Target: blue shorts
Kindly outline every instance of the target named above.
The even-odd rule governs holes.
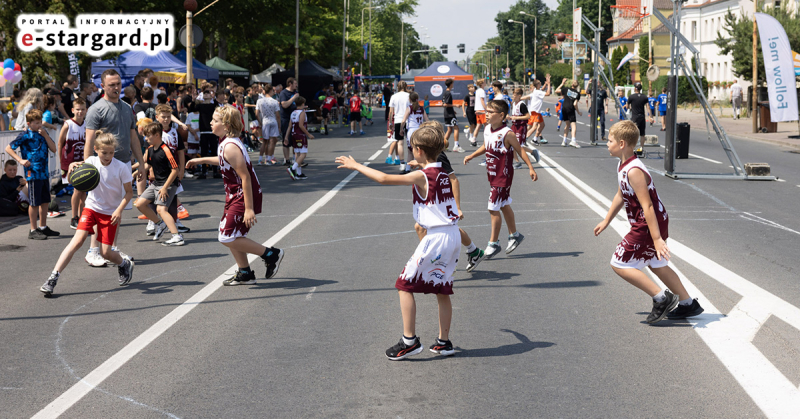
[[[50,188],[49,179],[37,179],[28,181],[28,188],[29,202],[30,206],[39,206],[43,204],[49,204],[51,201]]]
[[[655,108],[650,108],[650,114],[651,116],[655,116],[656,115],[655,110]]]
[[[666,116],[666,112],[668,111],[665,110],[659,110],[659,115],[662,116]]]

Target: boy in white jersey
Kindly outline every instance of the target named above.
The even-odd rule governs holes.
[[[57,152],[60,157],[62,178],[62,183],[67,184],[69,183],[67,174],[72,163],[83,161],[85,140],[85,128],[84,119],[86,115],[87,107],[84,98],[78,98],[73,101],[72,113],[74,117],[66,121],[61,130],[58,139]],[[70,223],[70,228],[77,229],[80,214],[86,198],[86,193],[74,189],[71,200],[72,212],[73,217]]]
[[[699,315],[704,311],[696,299],[692,299],[676,274],[668,265],[670,254],[666,241],[668,234],[668,215],[656,191],[652,178],[644,165],[633,152],[639,138],[639,128],[631,121],[621,121],[610,128],[607,146],[610,154],[620,159],[618,170],[618,189],[608,213],[603,221],[594,228],[594,235],[599,235],[607,227],[624,205],[632,228],[617,247],[611,259],[612,269],[623,279],[650,295],[653,300],[653,307],[646,321],[652,325],[666,317],[670,319],[681,319]],[[641,271],[646,265],[669,289],[662,290]]]
[[[491,237],[485,252],[487,260],[500,252],[499,234],[502,223],[501,213],[507,224],[509,236],[506,254],[513,252],[525,237],[516,230],[514,213],[511,207],[510,189],[512,184],[514,172],[512,165],[514,152],[520,155],[528,167],[531,179],[536,182],[538,177],[526,153],[522,151],[520,144],[512,130],[503,123],[508,114],[508,104],[503,100],[493,100],[488,103],[486,112],[488,124],[484,131],[484,142],[479,149],[464,159],[465,166],[473,158],[486,154],[486,168],[491,188],[488,206],[491,219]]]
[[[297,107],[292,113],[290,117],[290,125],[286,132],[285,142],[293,145],[295,156],[295,160],[292,166],[286,169],[293,180],[304,180],[309,178],[302,172],[302,166],[308,151],[308,139],[316,138],[308,132],[307,127],[306,111],[307,107],[305,98],[301,96],[294,101]]]
[[[113,157],[117,146],[117,140],[113,135],[99,130],[94,143],[94,150],[97,155],[89,157],[85,162],[95,166],[99,170],[100,178],[98,186],[88,193],[77,230],[71,241],[62,252],[49,278],[39,289],[46,297],[50,297],[62,273],[74,255],[81,247],[89,235],[94,235],[96,230],[97,239],[100,243],[100,255],[118,266],[119,286],[127,285],[131,280],[134,267],[134,263],[128,256],[122,257],[119,252],[111,250],[124,208],[132,198],[132,174],[128,166]],[[68,169],[69,173],[84,162],[72,162]]]
[[[541,135],[545,125],[541,109],[543,104],[544,97],[550,95],[550,74],[547,74],[544,86],[539,80],[534,81],[532,93],[522,97],[522,100],[529,99],[529,110],[531,114],[529,122],[530,126],[526,136],[530,137],[533,134],[533,143],[537,145],[540,143],[547,144],[547,142]]]
[[[424,348],[415,332],[416,307],[414,293],[436,293],[439,309],[439,337],[429,350],[442,355],[453,355],[455,352],[449,338],[452,310],[450,296],[453,292],[453,273],[456,267],[460,245],[460,238],[456,205],[449,178],[441,169],[441,164],[435,160],[444,149],[443,132],[428,126],[418,129],[412,138],[413,157],[424,169],[404,175],[390,175],[357,163],[352,157],[342,156],[336,158],[339,167],[357,171],[382,184],[412,186],[414,219],[428,231],[394,285],[398,289],[403,321],[403,336],[398,343],[387,350],[386,355],[391,360],[398,360],[421,353]]]
[[[409,96],[409,106],[405,111],[403,121],[401,124],[400,130],[406,132],[405,138],[406,146],[409,152],[409,156],[413,155],[410,139],[412,135],[423,123],[428,121],[428,117],[424,110],[424,107],[419,104],[419,94],[413,91]],[[411,164],[402,165],[400,172],[405,173],[410,172],[411,168]]]
[[[199,114],[196,109],[196,105],[194,101],[191,101],[187,107],[188,113],[186,119],[186,123],[189,132],[186,152],[187,156],[193,158],[198,156],[200,152]]]

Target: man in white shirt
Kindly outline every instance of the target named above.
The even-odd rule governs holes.
[[[534,133],[533,143],[537,145],[541,143],[546,144],[547,142],[541,135],[545,125],[544,120],[541,114],[541,108],[543,104],[543,98],[550,95],[550,74],[547,74],[545,83],[543,86],[540,80],[535,80],[533,84],[534,89],[530,94],[522,97],[522,100],[529,99],[528,108],[531,115],[530,120],[532,123],[527,133],[528,138]]]
[[[392,95],[389,105],[389,119],[394,123],[394,134],[391,140],[392,142],[389,148],[389,156],[385,159],[387,164],[401,165],[401,170],[403,170],[405,165],[404,156],[404,149],[405,144],[401,143],[404,139],[404,133],[401,129],[401,125],[405,116],[405,112],[409,105],[409,94],[407,91],[407,83],[401,80],[398,84],[398,92]]]
[[[731,87],[731,101],[733,108],[734,119],[739,119],[741,108],[743,96],[743,91],[742,86],[738,83],[738,79],[735,79],[734,83]]]
[[[475,103],[476,125],[475,130],[472,134],[472,138],[483,138],[483,136],[478,136],[482,131],[486,123],[486,93],[484,89],[485,81],[484,79],[480,79],[476,81],[477,88],[475,92]]]

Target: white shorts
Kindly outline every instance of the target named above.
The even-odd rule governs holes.
[[[395,287],[399,290],[416,293],[452,294],[453,274],[457,266],[461,240],[460,232],[457,225],[451,226],[429,228],[426,235],[419,243],[413,255],[409,260],[396,282]]]
[[[499,211],[503,207],[511,204],[512,200],[510,197],[510,187],[496,187],[492,186],[488,203],[488,211]]]
[[[294,153],[308,153],[308,148],[306,147],[302,147],[304,148],[293,148]]]
[[[262,138],[278,138],[281,136],[278,127],[277,122],[272,122],[270,123],[264,123],[262,130]]]
[[[258,120],[251,120],[249,124],[250,129],[257,128],[260,126]]]
[[[647,266],[651,268],[661,268],[668,265],[668,261],[664,258],[660,260],[656,257],[657,253],[654,247],[651,243],[639,243],[633,242],[627,235],[617,247],[611,259],[610,264],[614,267],[624,269],[642,269]]]

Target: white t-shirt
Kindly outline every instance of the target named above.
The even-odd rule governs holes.
[[[409,93],[405,92],[398,92],[391,96],[389,107],[394,109],[394,123],[399,124],[403,122],[405,111],[409,106]]]
[[[486,97],[486,93],[484,89],[480,88],[478,88],[475,92],[475,104],[474,108],[476,112],[479,111],[485,111],[482,100],[485,101]]]
[[[23,109],[19,111],[18,116],[15,121],[14,129],[18,131],[23,131],[27,129],[27,122],[26,118],[27,112],[34,108],[32,103],[28,103]]]
[[[128,166],[115,158],[111,162],[108,166],[104,166],[101,162],[99,157],[95,156],[91,156],[85,162],[93,165],[98,169],[100,176],[100,181],[97,187],[93,190],[88,192],[86,200],[86,207],[98,213],[111,216],[118,207],[125,195],[124,183],[132,183],[132,173]]]
[[[544,90],[534,90],[530,96],[530,100],[529,107],[532,112],[541,113],[541,108],[543,104],[543,100],[546,94]]]
[[[198,131],[199,134],[199,113],[193,112],[187,114],[186,121],[187,126]],[[195,136],[190,130],[187,137],[188,143],[199,144],[199,138],[195,137]]]

